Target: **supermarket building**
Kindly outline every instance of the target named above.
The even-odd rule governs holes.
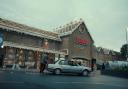
[[[83,20],[81,19],[78,21],[71,22],[68,24],[64,26],[58,28],[56,31],[52,32],[39,29],[25,25],[21,24],[8,20],[0,18],[0,33],[3,34],[3,38],[4,40],[3,44],[3,48],[0,48],[0,55],[4,55],[4,64],[12,64],[16,57],[17,54],[19,62],[19,63],[21,66],[25,66],[25,62],[34,62],[34,64],[35,68],[39,68],[40,59],[42,58],[42,54],[47,53],[48,53],[48,63],[53,63],[55,62],[55,58],[65,57],[69,60],[74,59],[78,59],[83,61],[88,65],[90,65],[95,57],[94,46],[94,42]]]

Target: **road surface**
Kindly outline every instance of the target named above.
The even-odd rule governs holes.
[[[4,71],[0,71],[0,89],[128,89],[128,79],[114,77],[106,76],[101,75],[92,77],[86,77],[71,75],[58,75],[60,76],[49,74],[44,74],[24,72],[20,72]]]

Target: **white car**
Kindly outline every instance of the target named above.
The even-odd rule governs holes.
[[[73,73],[80,74],[84,76],[86,76],[91,72],[91,68],[79,65],[80,64],[75,63],[75,64],[71,61],[66,61],[68,60],[60,59],[62,60],[58,60],[55,64],[48,64],[48,71],[52,72],[53,73],[58,75],[62,73]]]

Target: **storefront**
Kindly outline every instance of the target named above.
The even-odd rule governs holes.
[[[93,49],[94,42],[90,34],[87,29],[85,24],[84,21],[81,20],[76,22],[76,21],[69,24],[67,26],[61,27],[55,32],[51,32],[38,29],[21,24],[19,24],[15,22],[3,19],[0,19],[0,31],[4,36],[4,42],[3,44],[5,53],[4,54],[4,64],[13,64],[14,60],[17,59],[18,59],[18,63],[19,63],[21,67],[25,67],[30,64],[34,66],[32,67],[39,69],[40,59],[42,58],[42,54],[47,53],[48,53],[48,63],[54,63],[56,58],[64,57],[68,57],[65,59],[70,60],[76,60],[82,63],[86,63],[84,64],[90,66],[92,58],[94,58],[93,52],[92,48]]]
[[[18,60],[18,65],[19,63],[20,67],[25,68],[29,68],[27,69],[32,68],[34,68],[39,69],[40,65],[40,59],[41,59],[43,54],[46,53],[48,54],[48,63],[54,63],[55,59],[55,54],[60,54],[59,52],[51,50],[45,50],[41,48],[37,48],[31,47],[21,46],[20,44],[18,45],[19,44],[14,44],[13,42],[13,44],[5,42],[4,41],[4,46],[3,50],[5,50],[4,59],[4,64],[5,66],[12,65],[13,65],[14,61],[17,60]]]
[[[6,51],[4,63],[5,66],[6,64],[9,65],[10,64],[11,66],[14,62],[14,60],[18,60],[18,64],[22,67],[26,67],[27,66],[27,62],[28,63],[34,64],[33,65],[34,68],[38,68],[38,62],[40,59],[40,55],[38,51],[27,50],[25,49],[12,47],[6,46],[4,48]]]

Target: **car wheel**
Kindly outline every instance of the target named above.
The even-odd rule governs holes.
[[[61,74],[61,70],[59,69],[55,69],[54,73],[57,75],[60,75]]]
[[[82,73],[83,76],[87,76],[88,75],[88,71],[86,70],[85,69]]]

